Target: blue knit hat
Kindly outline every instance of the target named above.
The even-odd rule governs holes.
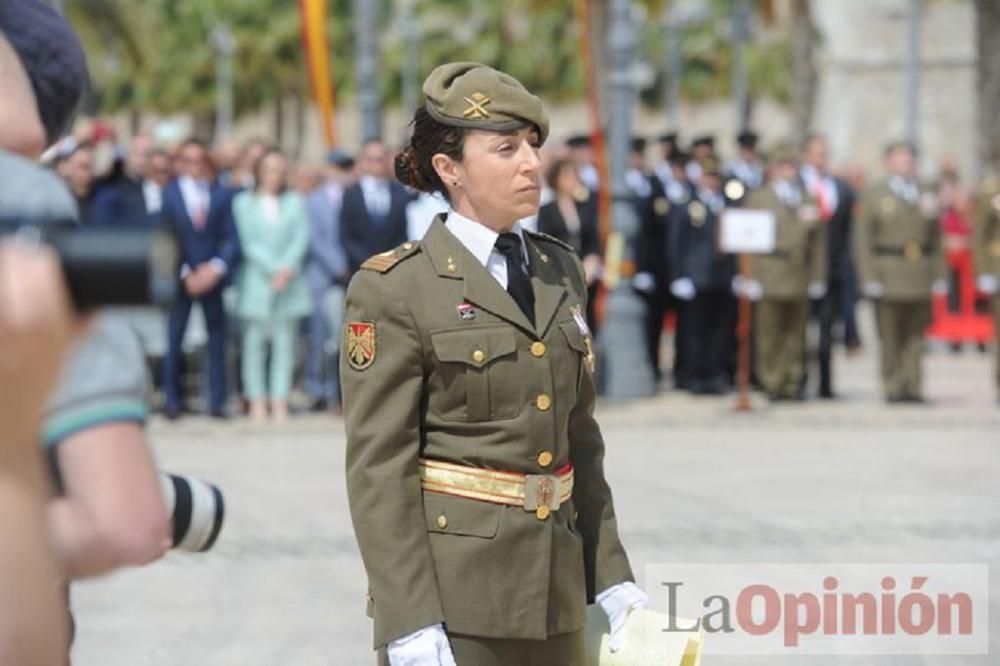
[[[55,10],[39,0],[0,0],[0,30],[18,55],[32,85],[38,108],[38,112],[50,144],[56,142],[68,128],[80,106],[89,81],[86,58],[79,40],[66,20]]]

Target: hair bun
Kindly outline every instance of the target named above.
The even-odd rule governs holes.
[[[426,191],[427,185],[421,175],[418,167],[416,163],[416,158],[412,144],[399,152],[395,158],[394,163],[394,169],[396,177],[403,184],[420,191]]]

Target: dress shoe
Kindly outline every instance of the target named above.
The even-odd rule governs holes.
[[[214,419],[221,420],[228,420],[228,414],[224,408],[215,408],[210,411],[209,416]]]
[[[163,409],[163,414],[166,419],[172,421],[178,420],[181,416],[182,412],[180,408],[175,406],[168,406]]]

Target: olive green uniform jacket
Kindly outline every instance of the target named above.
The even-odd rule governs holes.
[[[438,218],[420,243],[406,243],[390,253],[372,258],[353,280],[348,290],[345,341],[341,362],[347,437],[347,484],[352,520],[369,580],[369,612],[373,615],[375,648],[442,620],[449,632],[484,637],[538,639],[583,628],[587,602],[606,587],[634,578],[619,538],[611,494],[603,473],[604,442],[593,416],[595,389],[588,362],[589,338],[574,320],[573,309],[586,313],[586,291],[581,265],[567,245],[543,235],[525,233],[536,303],[536,326],[531,325],[512,298]],[[522,508],[421,491],[418,464],[419,457],[490,469],[537,474],[552,473],[571,461],[576,471],[573,497],[543,521]],[[365,355],[351,356],[351,328],[368,324],[375,326],[374,360],[365,369]]]
[[[860,284],[876,282],[883,284],[885,301],[929,301],[933,281],[946,278],[946,265],[942,249],[940,229],[936,210],[927,209],[919,203],[910,203],[896,195],[887,181],[872,186],[863,198],[861,214],[855,229],[855,257]],[[921,189],[921,199],[929,195]]]
[[[801,207],[791,207],[784,203],[770,185],[751,193],[746,207],[772,211],[776,219],[776,239],[774,251],[770,254],[754,257],[752,277],[761,284],[764,299],[771,299],[805,301],[808,297],[808,288],[811,283],[825,284],[827,273],[826,230],[821,222],[812,200],[805,196]],[[810,217],[809,210],[816,214]]]

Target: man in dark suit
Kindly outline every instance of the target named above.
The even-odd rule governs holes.
[[[855,280],[851,244],[851,227],[855,196],[853,190],[844,182],[831,176],[828,170],[828,143],[823,135],[810,135],[803,146],[801,176],[805,190],[815,201],[826,228],[828,279],[826,294],[817,304],[820,325],[819,366],[820,375],[819,396],[826,399],[835,397],[832,385],[831,362],[833,327],[839,317],[844,322],[844,342],[849,349],[858,345],[857,329],[854,318],[855,294]]]
[[[181,147],[179,159],[180,177],[164,188],[161,215],[164,225],[174,233],[178,241],[182,262],[180,277],[182,284],[175,302],[170,309],[168,324],[168,347],[163,370],[163,387],[165,395],[165,413],[169,419],[178,417],[182,408],[179,372],[184,334],[193,302],[199,302],[203,310],[209,337],[209,410],[213,417],[224,418],[226,394],[225,357],[225,330],[226,318],[222,298],[223,287],[236,270],[240,255],[240,246],[231,211],[232,191],[213,182],[207,147],[197,140],[189,140]]]
[[[412,197],[402,185],[393,179],[389,152],[381,141],[371,140],[363,146],[357,160],[359,182],[346,189],[344,193],[341,214],[341,236],[351,276],[357,271],[363,262],[373,255],[390,250],[407,240],[407,228],[406,207]]]
[[[96,185],[92,206],[90,223],[94,225],[117,226],[143,226],[154,223],[155,217],[149,216],[144,190],[144,185],[153,152],[152,138],[145,134],[138,134],[132,140],[123,161],[117,164],[111,175]]]

